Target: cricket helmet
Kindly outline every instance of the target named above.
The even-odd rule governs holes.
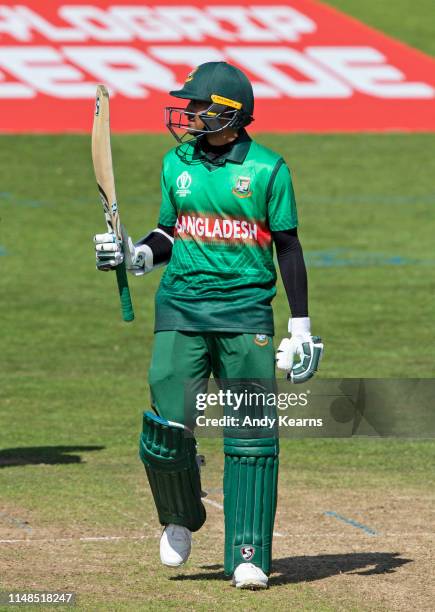
[[[225,62],[208,62],[200,65],[188,75],[182,89],[168,92],[173,96],[180,99],[209,102],[210,106],[198,114],[204,125],[204,129],[193,129],[189,127],[188,122],[197,113],[189,112],[185,108],[171,107],[165,107],[165,124],[179,142],[184,142],[187,136],[193,139],[206,134],[220,132],[229,127],[239,129],[253,122],[254,98],[251,82],[241,70]],[[184,134],[180,135],[175,131],[179,129],[184,130]]]

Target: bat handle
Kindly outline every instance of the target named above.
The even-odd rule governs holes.
[[[124,321],[129,322],[134,320],[134,313],[128,283],[126,270],[125,263],[123,262],[116,267],[116,271],[117,281],[121,304],[122,316]]]

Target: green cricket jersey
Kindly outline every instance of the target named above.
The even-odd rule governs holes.
[[[173,330],[188,331],[227,331],[241,333],[261,333],[272,335],[274,331],[271,302],[276,292],[276,272],[273,259],[272,231],[287,230],[297,226],[296,205],[290,172],[282,157],[253,141],[243,129],[235,144],[218,162],[211,165],[197,143],[185,143],[169,151],[164,157],[161,180],[162,198],[159,223],[168,226],[175,226],[175,238],[171,259],[163,276],[156,297],[156,318],[155,331]]]

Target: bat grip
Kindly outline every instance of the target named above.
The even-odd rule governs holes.
[[[120,299],[121,303],[122,315],[124,321],[129,322],[134,320],[134,313],[129,289],[126,270],[125,263],[123,262],[116,267],[116,271],[117,281]]]

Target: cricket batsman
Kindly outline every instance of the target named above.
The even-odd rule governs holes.
[[[223,389],[274,390],[275,364],[293,383],[306,381],[315,373],[324,347],[319,338],[312,336],[308,312],[307,275],[297,231],[298,220],[290,170],[281,156],[251,139],[245,128],[253,121],[254,99],[251,83],[241,70],[225,62],[206,62],[190,72],[182,88],[169,93],[186,104],[166,108],[166,125],[179,143],[164,156],[161,177],[161,208],[157,228],[134,244],[125,231],[121,245],[111,233],[95,236],[97,268],[104,271],[114,269],[122,260],[131,274],[140,276],[166,264],[155,302],[155,336],[149,375],[152,410],[144,413],[140,450],[163,532],[159,543],[162,564],[177,567],[187,561],[191,550],[192,533],[200,529],[207,517],[203,503],[194,431],[196,404],[185,400],[186,383],[200,390],[211,375]],[[279,444],[277,429],[235,426],[224,429],[224,498],[225,532],[224,570],[237,588],[266,589],[271,566],[273,528],[277,498]],[[276,272],[273,257],[274,246],[291,313],[288,326],[289,337],[282,339],[275,356],[273,345],[274,326],[271,302],[276,293]],[[276,407],[256,405],[255,416],[276,414]],[[241,407],[241,413],[249,414],[250,405]]]

